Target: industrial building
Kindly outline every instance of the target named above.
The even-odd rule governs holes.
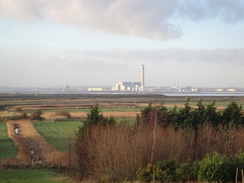
[[[112,91],[144,91],[145,87],[144,69],[144,65],[141,65],[140,82],[118,82],[113,88],[112,86]]]

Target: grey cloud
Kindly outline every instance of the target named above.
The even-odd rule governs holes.
[[[230,23],[234,23],[240,20],[243,20],[244,16],[244,1],[240,0],[199,0],[195,1],[189,0],[181,0],[181,3],[178,4],[177,12],[179,17],[183,17],[188,18],[195,21],[199,21],[210,18],[215,17],[219,17],[226,22]]]
[[[74,24],[89,29],[101,30],[115,33],[138,36],[153,39],[158,39],[162,40],[176,38],[182,34],[181,26],[171,23],[171,18],[176,17],[185,18],[197,21],[218,16],[228,22],[236,22],[244,18],[244,2],[241,0],[200,0],[196,1],[190,0],[104,0],[100,1],[94,0],[26,0],[13,0],[9,1],[5,0],[0,0],[0,14],[25,21],[33,21],[39,19],[49,19],[55,22],[65,24]]]

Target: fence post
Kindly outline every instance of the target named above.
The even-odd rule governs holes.
[[[243,169],[241,169],[242,182],[243,183],[244,183],[244,176]]]
[[[238,168],[236,168],[236,170],[235,183],[239,182],[238,181]]]
[[[71,168],[71,148],[70,135],[69,138],[69,168]]]

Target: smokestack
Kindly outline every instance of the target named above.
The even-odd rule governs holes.
[[[141,86],[142,90],[143,90],[145,86],[144,77],[144,65],[141,65]]]

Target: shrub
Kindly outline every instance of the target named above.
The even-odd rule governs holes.
[[[159,171],[159,172],[156,177],[157,177],[157,180],[162,181],[160,182],[167,181],[174,181],[175,179],[175,175],[176,165],[174,160],[168,160],[164,161],[160,161],[157,163],[157,167],[162,171]]]
[[[141,168],[136,172],[136,176],[138,180],[146,182],[148,182],[148,183],[152,181],[153,179],[153,175],[155,171],[156,167],[157,166],[154,166],[150,163],[149,163],[146,168]]]
[[[28,117],[27,113],[22,111],[20,115],[20,118],[23,119],[27,119]]]
[[[60,110],[62,111],[57,111],[56,114],[58,116],[63,116],[68,118],[69,120],[71,118],[71,114],[67,111]]]
[[[197,179],[198,166],[198,162],[196,160],[196,162],[192,164],[187,162],[188,163],[183,163],[179,165],[176,169],[176,180],[181,182],[192,181],[196,181]]]
[[[231,177],[229,172],[228,161],[226,157],[224,156],[222,156],[216,152],[211,153],[205,155],[205,156],[199,163],[198,179],[199,181],[218,182],[226,182],[231,181]]]
[[[176,168],[175,161],[171,160],[167,160],[165,161],[160,161],[154,166],[150,163],[148,164],[146,168],[140,168],[136,173],[137,179],[141,181],[148,182],[154,180],[162,182],[166,182],[164,181],[170,182],[176,180],[175,172]]]
[[[42,113],[41,110],[35,110],[29,117],[30,120],[42,120],[42,116],[41,118]]]

